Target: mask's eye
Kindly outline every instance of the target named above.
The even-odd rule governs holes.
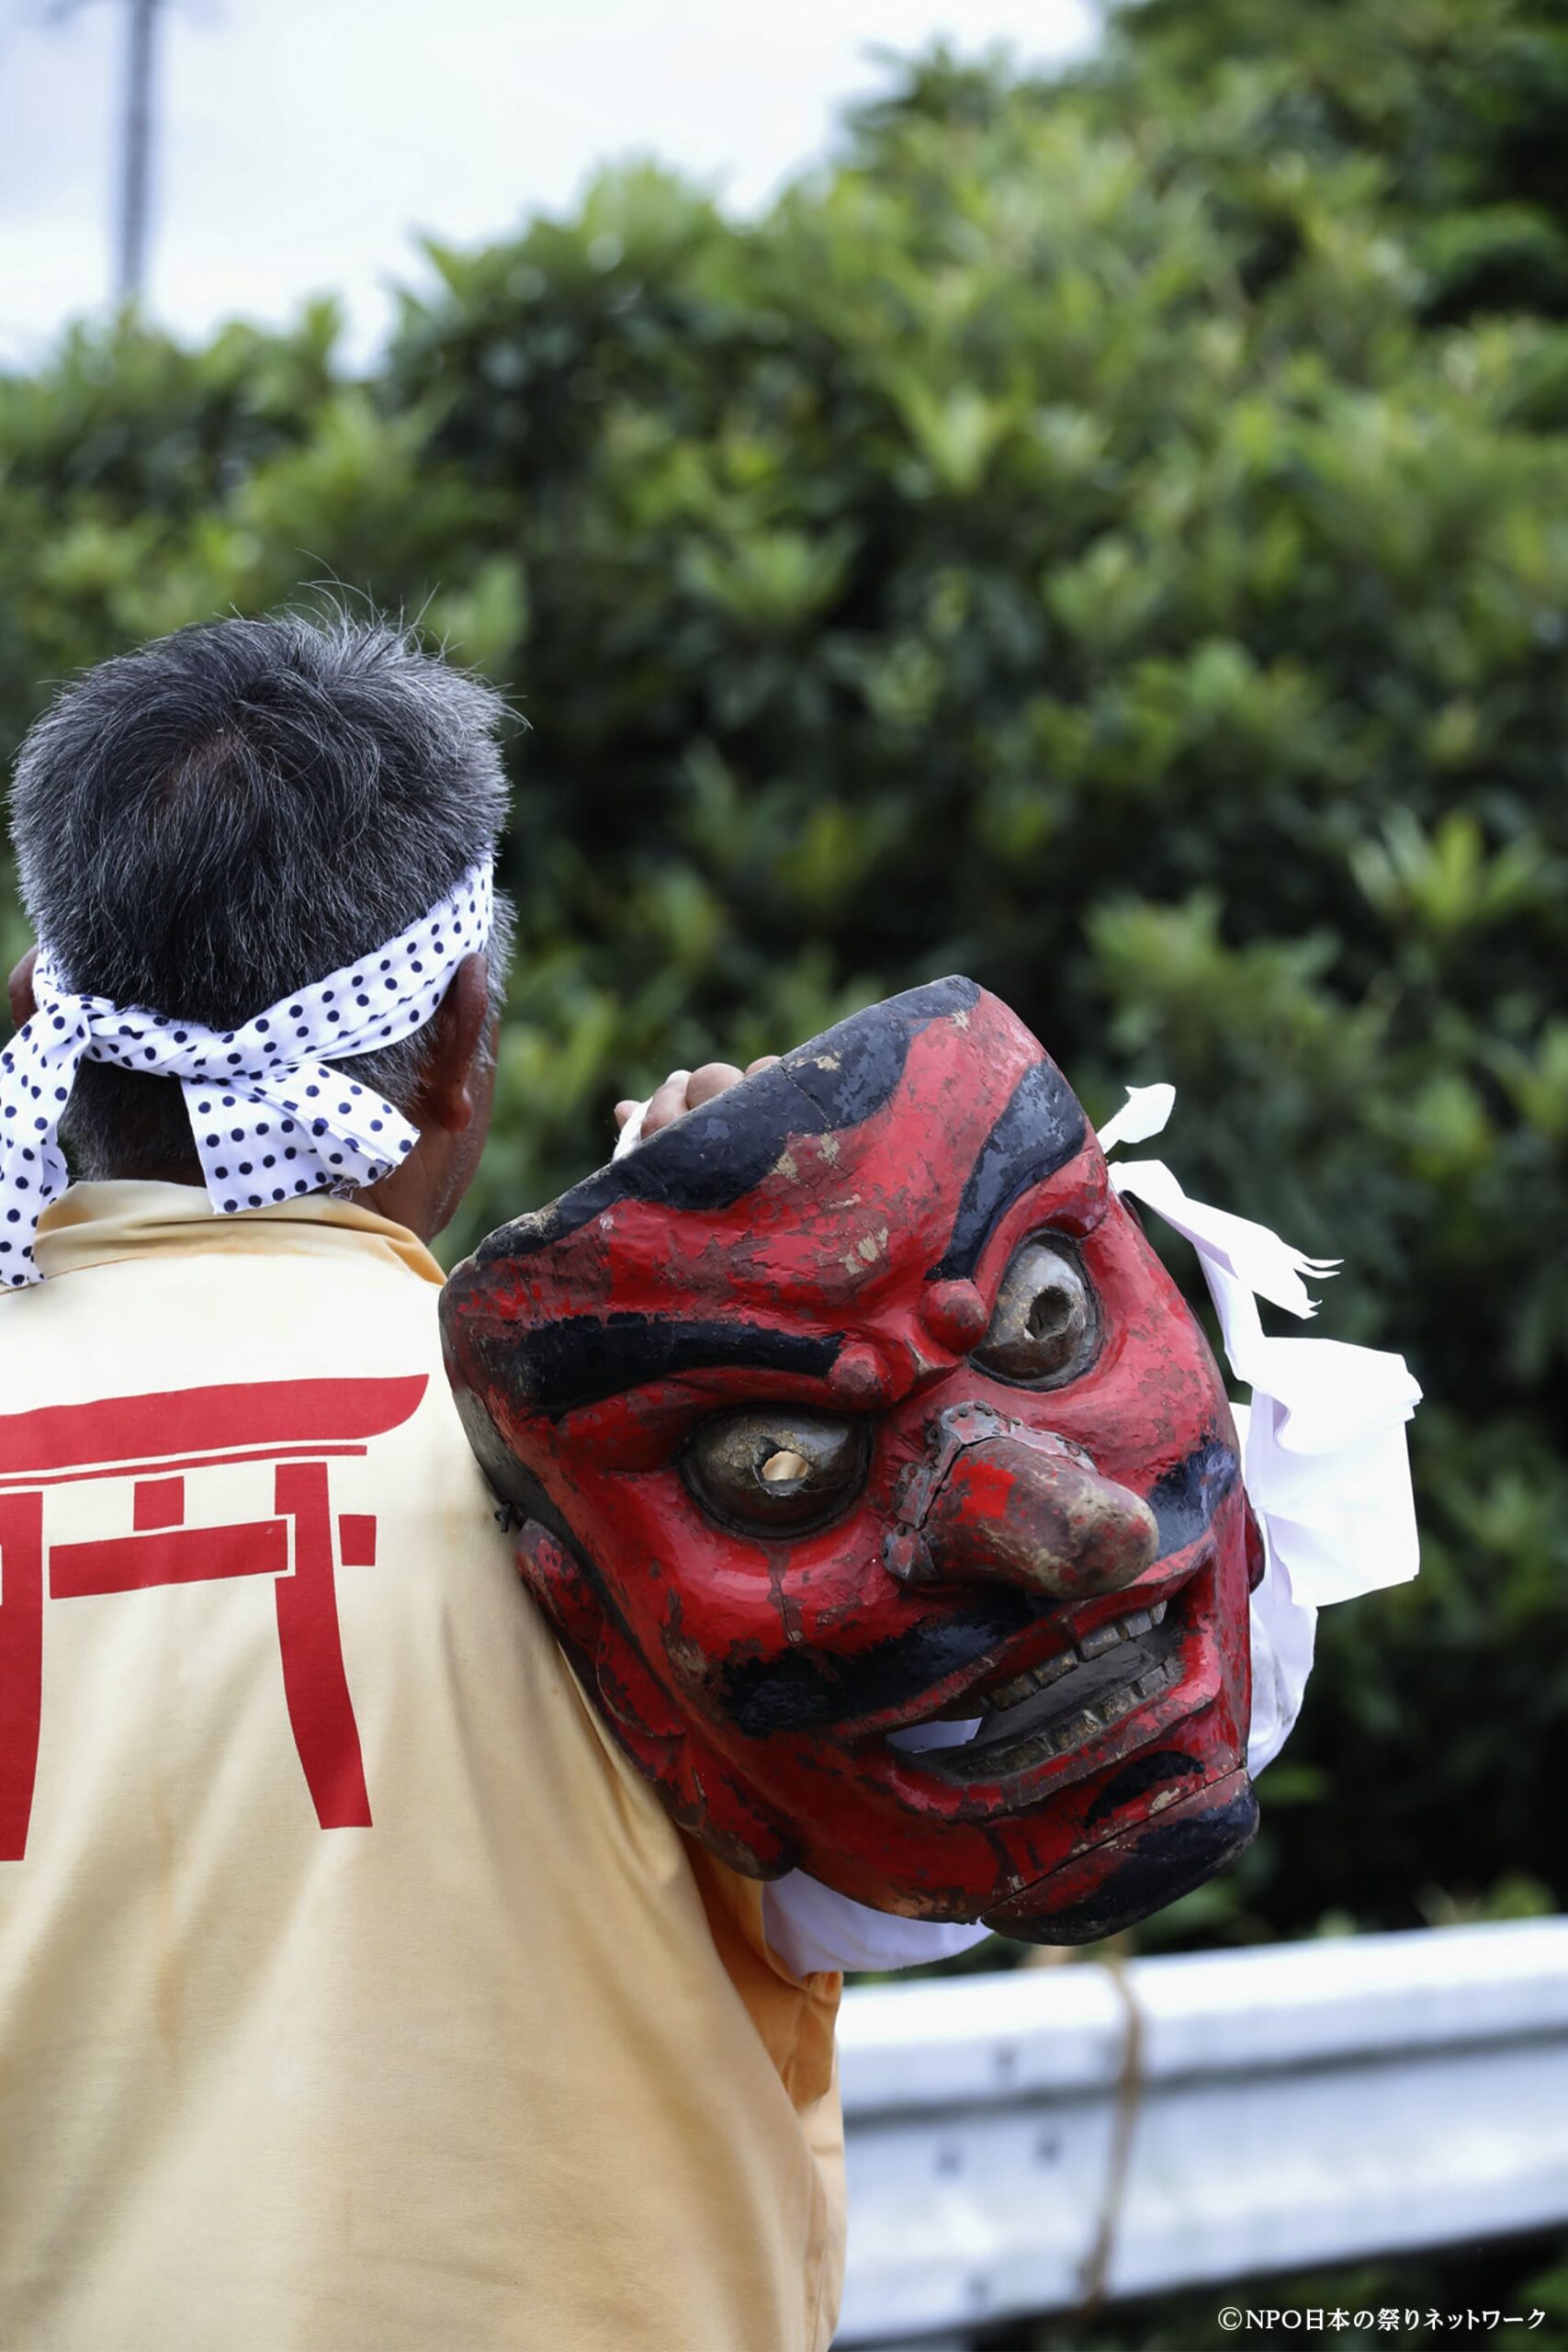
[[[864,1483],[871,1436],[867,1423],[788,1408],[758,1407],[726,1414],[705,1423],[689,1442],[680,1464],[687,1484],[708,1515],[754,1532],[795,1534],[828,1522],[852,1501]]]
[[[1071,1248],[1056,1239],[1037,1236],[1022,1243],[1007,1268],[987,1331],[974,1351],[974,1362],[1000,1380],[1032,1386],[1061,1386],[1080,1375],[1098,1351],[1100,1318],[1093,1292]]]

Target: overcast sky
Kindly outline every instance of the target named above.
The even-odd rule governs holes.
[[[910,51],[944,34],[966,55],[1003,41],[1026,62],[1062,56],[1092,38],[1091,0],[167,0],[160,28],[152,307],[162,319],[191,332],[234,313],[276,321],[313,289],[347,295],[357,348],[372,345],[387,314],[386,281],[418,268],[409,240],[421,228],[462,243],[506,231],[525,210],[567,205],[597,162],[650,152],[706,179],[735,207],[753,206],[828,145],[838,107],[880,81],[867,51],[880,44]],[[102,305],[109,286],[127,0],[67,0],[51,22],[57,0],[0,0],[0,361],[34,359],[66,319]]]

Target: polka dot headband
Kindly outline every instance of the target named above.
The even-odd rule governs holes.
[[[32,1248],[39,1216],[69,1182],[56,1131],[83,1060],[96,1060],[146,1075],[179,1077],[207,1188],[215,1209],[223,1214],[266,1207],[320,1190],[345,1195],[387,1175],[414,1148],[418,1130],[374,1091],[326,1066],[407,1038],[429,1021],[461,960],[486,945],[491,930],[492,876],[489,862],[470,867],[448,896],[401,935],[226,1033],[65,989],[43,946],[34,967],[35,1012],[0,1056],[0,1284],[19,1288],[39,1280]]]

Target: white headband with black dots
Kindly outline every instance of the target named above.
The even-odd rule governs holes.
[[[468,869],[449,894],[402,934],[227,1033],[65,989],[44,945],[33,969],[37,1011],[0,1055],[0,1283],[17,1289],[39,1280],[32,1248],[39,1217],[69,1182],[57,1129],[82,1061],[96,1059],[145,1075],[180,1078],[207,1187],[215,1209],[224,1214],[267,1207],[319,1190],[346,1195],[386,1176],[414,1148],[418,1132],[392,1104],[326,1064],[374,1051],[412,1035],[431,1018],[459,963],[489,942],[492,913],[491,868],[488,861]]]

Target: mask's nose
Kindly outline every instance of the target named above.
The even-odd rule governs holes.
[[[892,1574],[907,1583],[1007,1581],[1073,1603],[1116,1590],[1141,1576],[1156,1557],[1159,1540],[1154,1513],[1144,1498],[1101,1475],[1083,1451],[1050,1434],[1002,1419],[982,1405],[953,1408],[938,1419],[935,1451],[911,1476],[885,1544],[884,1560]]]

